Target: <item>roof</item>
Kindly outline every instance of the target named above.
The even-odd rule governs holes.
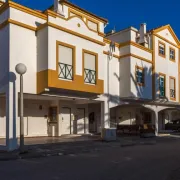
[[[84,13],[88,13],[87,14],[92,16],[106,23],[108,23],[108,20],[102,17],[98,16],[97,15],[86,10],[72,3],[67,0],[61,0],[62,3],[68,5],[77,9],[84,12]],[[48,9],[52,9],[54,6],[53,5],[48,8]]]
[[[139,31],[135,28],[131,26],[130,27],[120,30],[112,34],[111,33],[111,32],[106,33],[106,37],[113,35],[115,35],[126,31],[131,30],[137,32]]]
[[[163,26],[159,26],[154,28],[147,31],[148,33],[158,29],[164,27],[168,25],[161,25]]]

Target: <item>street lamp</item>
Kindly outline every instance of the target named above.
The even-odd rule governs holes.
[[[20,63],[18,64],[17,64],[15,68],[16,72],[20,75],[20,151],[23,152],[24,152],[24,126],[23,111],[23,74],[25,74],[27,70],[26,66],[24,64]]]

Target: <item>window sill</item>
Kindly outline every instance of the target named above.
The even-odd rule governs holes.
[[[143,86],[144,88],[145,84],[143,83],[137,83],[138,86]]]
[[[165,58],[166,58],[166,56],[159,53],[159,56]]]
[[[176,98],[171,98],[170,96],[170,100],[175,101],[176,101]]]
[[[168,59],[171,61],[175,63],[175,59]]]

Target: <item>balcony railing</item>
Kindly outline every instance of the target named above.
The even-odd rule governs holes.
[[[58,77],[62,79],[71,80],[73,80],[73,66],[71,65],[66,64],[62,63],[59,63],[59,73]]]
[[[84,69],[85,76],[84,81],[85,83],[96,84],[96,71],[88,69]]]
[[[175,90],[174,89],[170,89],[170,96],[171,98],[175,98]]]

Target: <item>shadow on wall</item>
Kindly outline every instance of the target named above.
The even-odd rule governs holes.
[[[154,81],[152,81],[152,68],[143,67],[143,64],[142,66],[144,70],[144,85],[138,85],[136,80],[135,73],[134,74],[130,73],[130,85],[131,91],[129,97],[122,97],[125,98],[130,98],[147,99],[152,100],[152,89],[154,88],[156,100],[157,98],[159,102],[164,103],[169,101],[168,96],[167,98],[166,93],[167,85],[166,87],[167,82],[165,82],[165,96],[159,98],[160,94],[159,87],[159,74],[157,73],[154,74],[155,82],[155,86],[152,86],[152,85]],[[108,101],[111,103],[118,104],[120,103],[121,93],[120,96],[116,95],[108,94],[107,93],[103,95],[107,97],[108,97]],[[114,73],[115,79],[116,77],[119,83],[119,87],[120,86],[122,85],[120,83],[122,78],[116,73]],[[133,85],[134,85],[136,92],[132,92],[132,89]],[[132,82],[134,83],[131,83]]]

